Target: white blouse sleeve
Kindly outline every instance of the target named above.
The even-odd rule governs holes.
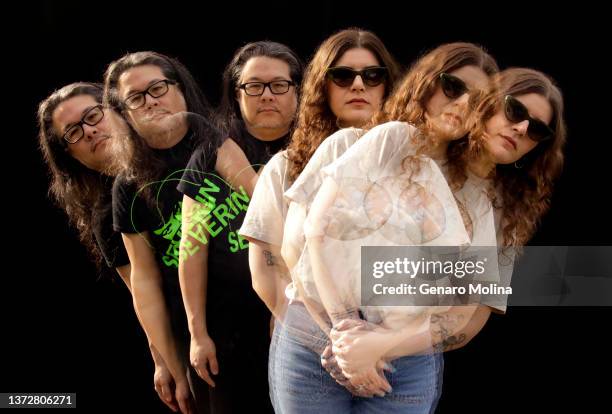
[[[363,134],[362,130],[354,128],[346,128],[338,131],[326,138],[317,149],[302,172],[291,186],[285,193],[285,197],[290,201],[294,201],[301,204],[308,205],[311,203],[322,182],[322,169],[336,160],[348,150],[357,140]]]
[[[286,185],[286,178],[287,161],[284,151],[275,155],[265,166],[258,180],[243,223],[239,231],[242,236],[281,246],[283,238],[283,228],[288,206],[283,197]]]

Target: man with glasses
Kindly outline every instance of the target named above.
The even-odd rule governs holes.
[[[248,133],[258,140],[269,142],[285,137],[294,118],[297,105],[296,83],[287,74],[287,64],[274,58],[262,57],[257,57],[249,60],[244,66],[236,94],[240,109],[240,114],[244,122],[244,127]]]
[[[187,319],[184,314],[178,278],[178,261],[180,241],[180,220],[182,194],[176,190],[175,177],[179,177],[196,148],[207,147],[209,154],[223,142],[217,129],[207,120],[211,112],[205,98],[193,76],[178,60],[152,51],[129,53],[110,64],[105,73],[105,101],[128,122],[136,135],[116,141],[118,149],[114,158],[119,174],[113,186],[112,203],[114,229],[121,233],[131,264],[130,278],[136,311],[148,338],[160,353],[174,380],[174,386],[164,394],[173,394],[182,413],[208,413],[208,387],[193,370],[187,369],[190,338]]]
[[[212,386],[210,396],[212,412],[273,412],[270,402],[267,377],[270,313],[253,290],[248,260],[248,242],[236,233],[243,221],[251,195],[243,187],[233,188],[220,179],[217,171],[207,166],[214,166],[203,149],[194,153],[178,187],[183,194],[183,223],[179,271],[183,298],[191,335],[191,362],[198,374]],[[302,63],[293,51],[279,43],[265,41],[248,44],[238,50],[224,72],[222,101],[217,116],[217,126],[240,146],[256,171],[287,144],[297,107],[297,87],[301,81]]]
[[[101,275],[112,277],[115,269],[131,293],[130,264],[120,233],[112,231],[111,188],[115,178],[113,172],[108,170],[114,156],[110,142],[119,140],[128,133],[127,126],[114,111],[101,105],[103,92],[100,84],[77,82],[65,86],[57,90],[40,103],[39,110],[40,131],[39,136],[41,150],[50,172],[50,196],[66,213],[70,223],[78,232],[81,243],[89,250],[90,256],[98,266]],[[174,380],[155,346],[149,343],[151,353],[155,367],[154,386],[161,400],[175,412],[178,408],[177,402],[170,390],[174,387]]]

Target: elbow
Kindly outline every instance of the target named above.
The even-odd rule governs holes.
[[[264,298],[265,296],[266,289],[264,285],[261,281],[259,277],[256,276],[256,273],[252,273],[252,282],[251,284],[253,289],[260,298]]]
[[[454,350],[463,348],[469,344],[476,336],[478,332],[465,332],[460,334],[456,337],[456,339],[457,343],[453,347],[451,343],[451,350]],[[453,339],[452,337],[449,339]]]
[[[469,344],[483,329],[487,321],[490,314],[490,309],[486,306],[479,306],[477,310],[468,323],[463,329],[454,336],[449,337],[447,341],[450,348],[449,350],[453,350],[462,348]]]
[[[259,276],[255,273],[253,273],[252,282],[252,287],[255,292],[260,299],[269,307],[273,305],[275,301],[276,288],[274,284],[271,284],[269,280],[265,280],[265,274]]]

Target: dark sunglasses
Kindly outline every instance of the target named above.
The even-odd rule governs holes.
[[[358,75],[360,76],[364,84],[370,87],[374,87],[379,85],[385,81],[388,72],[386,67],[369,67],[362,70],[355,70],[349,67],[337,66],[339,67],[333,67],[328,69],[326,74],[328,78],[338,86],[343,87],[347,87],[351,86]]]
[[[527,134],[532,141],[541,142],[550,139],[554,136],[554,131],[546,124],[542,121],[531,117],[525,105],[511,95],[506,95],[504,99],[504,112],[507,119],[513,123],[519,123],[525,120],[529,121],[527,130]]]
[[[453,75],[446,73],[441,73],[439,76],[440,83],[442,90],[446,97],[452,100],[456,99],[467,93],[469,89],[464,81],[457,77]]]

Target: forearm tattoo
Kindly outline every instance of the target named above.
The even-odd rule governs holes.
[[[347,305],[347,306],[344,307],[344,310],[336,312],[332,312],[330,315],[332,319],[337,321],[345,319],[360,319],[359,313],[359,309],[356,307],[351,307]]]
[[[439,315],[435,314],[431,316],[431,329],[434,345],[434,349],[439,352],[445,352],[459,347],[466,340],[467,336],[465,333],[459,333],[455,332],[460,320],[463,319],[463,315]]]

